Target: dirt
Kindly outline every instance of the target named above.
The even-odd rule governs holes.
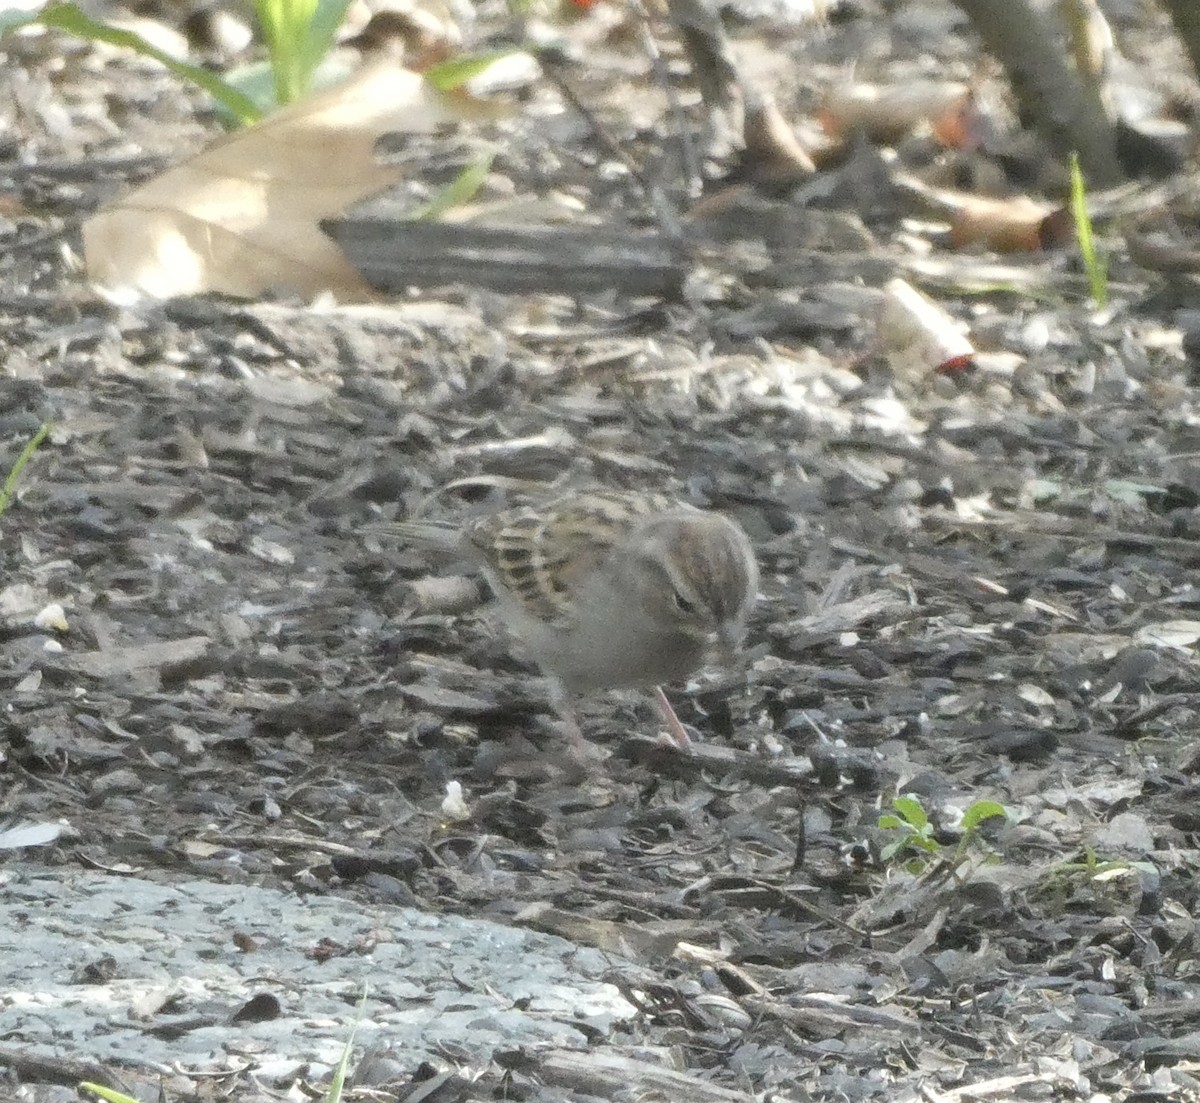
[[[78,221],[121,179],[144,175],[213,128],[210,112],[172,79],[126,57],[41,41],[14,46],[0,82],[14,92],[0,191],[21,203],[0,221],[0,475],[45,420],[54,423],[0,522],[0,816],[66,826],[54,846],[6,851],[2,873],[100,868],[164,881],[207,880],[388,904],[536,927],[606,951],[629,966],[638,1014],[590,1047],[652,1054],[704,1086],[796,1100],[1200,1099],[1196,937],[1197,831],[1200,466],[1194,360],[1184,354],[1171,296],[1109,239],[1113,305],[1095,313],[1071,251],[1002,261],[1030,282],[964,294],[970,275],[997,258],[959,255],[939,280],[918,269],[911,231],[892,195],[860,217],[865,153],[827,173],[833,206],[754,197],[746,223],[709,248],[698,285],[677,302],[436,289],[361,308],[188,299],[130,309],[94,297],[73,259]],[[540,680],[483,612],[421,604],[426,580],[455,567],[368,531],[373,523],[417,514],[451,520],[563,485],[661,489],[734,516],[754,539],[764,578],[742,665],[667,690],[699,744],[690,758],[663,747],[653,706],[636,694],[588,699],[582,725],[606,758],[589,770],[571,759]],[[902,274],[971,326],[982,355],[964,371],[898,370],[877,343],[882,286]],[[585,127],[567,115],[556,147],[530,115],[506,124],[494,174],[519,194],[561,185],[610,208],[619,196]],[[441,1069],[401,1067],[384,1097],[405,1099],[439,1076],[436,1098],[582,1098],[589,1084],[562,1085],[534,1048],[506,1066],[448,1054]],[[802,89],[814,93],[885,17],[865,7],[858,18],[772,40],[771,58],[808,58]],[[613,82],[603,54],[579,77],[623,137],[639,112],[634,78]],[[958,24],[944,42],[894,40],[884,71],[907,74],[936,46],[961,69],[972,39]],[[920,800],[910,847],[886,821],[898,793]],[[664,113],[640,142],[668,151],[676,135]],[[221,1099],[260,1099],[249,1077],[224,1084]],[[998,802],[1007,814],[963,828],[979,801]],[[630,1075],[592,1094],[625,1099],[639,1087]],[[442,806],[453,782],[464,790],[466,819]],[[10,1091],[36,1091],[38,1077],[12,1074]]]

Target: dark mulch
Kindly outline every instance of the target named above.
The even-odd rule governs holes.
[[[897,222],[865,228],[862,255],[790,248],[723,258],[732,283],[713,299],[686,304],[513,298],[464,290],[353,312],[189,301],[133,313],[90,300],[41,217],[4,223],[0,297],[0,474],[44,419],[56,425],[0,526],[0,815],[70,823],[69,837],[22,860],[136,869],[144,876],[250,882],[529,924],[608,947],[658,972],[624,1041],[673,1046],[682,1067],[731,1089],[815,1099],[1185,1099],[1196,1093],[1197,676],[1200,455],[1193,374],[1140,272],[1113,258],[1118,304],[1107,319],[1090,319],[1081,300],[998,294],[975,302],[975,321],[1022,361],[1015,370],[999,357],[960,377],[895,375],[872,348],[874,289],[907,261]],[[411,585],[444,567],[364,531],[368,523],[416,512],[446,518],[504,503],[547,482],[666,489],[739,518],[760,550],[764,598],[752,622],[745,671],[711,674],[669,692],[703,740],[693,759],[660,748],[653,709],[636,697],[588,701],[583,726],[611,756],[590,774],[567,757],[539,681],[480,615],[421,607]],[[114,59],[93,73],[77,58],[51,83],[32,61],[20,72],[66,112],[58,131],[39,132],[26,165],[7,151],[0,176],[51,215],[69,217],[103,189],[50,171],[90,155],[98,172],[126,148],[78,109],[77,91],[131,73],[150,96],[170,82]],[[941,851],[922,874],[882,855],[892,837],[877,825],[898,791],[920,797]],[[441,1099],[536,1095],[537,1053],[481,1073],[446,1063]],[[537,188],[547,149],[516,125],[495,171]],[[961,813],[980,798],[1010,809],[959,855]],[[843,28],[776,48],[833,57]],[[461,782],[471,818],[454,821],[441,807],[449,781]],[[34,616],[57,601],[70,628],[39,627]],[[159,109],[159,127],[192,111],[177,95]],[[941,297],[966,319],[968,302]]]

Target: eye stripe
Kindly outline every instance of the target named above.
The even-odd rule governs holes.
[[[729,519],[717,514],[700,514],[693,523],[686,525],[677,532],[671,554],[664,558],[664,569],[670,584],[690,598],[717,624],[742,618],[755,599],[757,588],[757,569],[749,543],[741,529]]]

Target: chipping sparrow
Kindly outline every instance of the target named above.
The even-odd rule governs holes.
[[[740,645],[757,592],[758,570],[749,539],[735,522],[662,495],[613,491],[591,491],[562,496],[543,505],[516,508],[469,522],[457,538],[475,559],[495,594],[509,628],[552,681],[554,700],[578,747],[583,738],[567,704],[568,696],[615,688],[653,687],[674,740],[685,749],[691,741],[658,685],[684,678],[701,666],[712,644],[727,661]],[[429,523],[404,522],[376,527],[377,531],[428,543]]]

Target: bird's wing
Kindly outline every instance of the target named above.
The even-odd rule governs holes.
[[[516,508],[474,522],[466,531],[467,542],[482,556],[490,584],[502,600],[509,601],[529,615],[551,624],[570,623],[579,587],[628,536],[640,519],[675,505],[661,495],[596,491],[563,497],[541,506]]]

